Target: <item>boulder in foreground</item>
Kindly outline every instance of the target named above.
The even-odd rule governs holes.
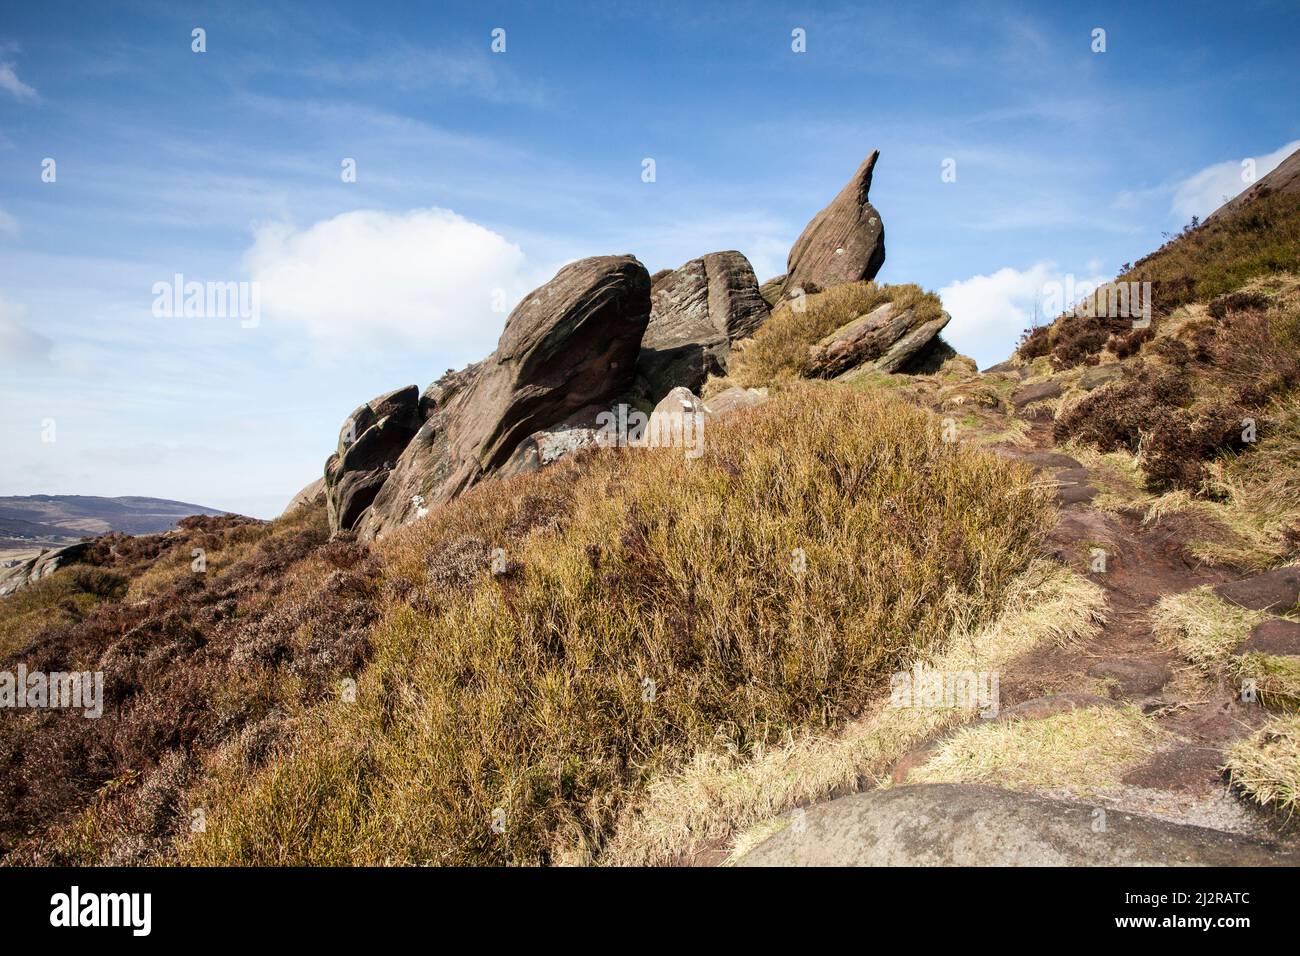
[[[742,857],[741,866],[1266,866],[1297,865],[1300,855],[1275,844],[1202,827],[1180,825],[1159,819],[1112,810],[1107,814],[1105,830],[1094,831],[1095,807],[988,787],[962,784],[928,784],[897,787],[844,797],[808,808],[791,824]]]

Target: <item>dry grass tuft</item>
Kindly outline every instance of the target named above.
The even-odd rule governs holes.
[[[615,865],[659,865],[690,859],[705,849],[728,846],[734,859],[769,834],[766,822],[801,805],[885,783],[891,766],[910,749],[939,732],[973,718],[972,711],[889,707],[886,700],[877,698],[864,715],[834,734],[808,733],[750,755],[706,748],[679,770],[652,783],[644,797],[626,810],[600,862]],[[1100,588],[1063,567],[1044,561],[1034,563],[1010,588],[1001,613],[989,624],[957,626],[941,652],[924,657],[926,666],[945,672],[1001,670],[1010,659],[1038,646],[1085,639],[1097,630],[1106,603]]]
[[[1247,680],[1253,681],[1260,701],[1264,706],[1275,709],[1294,710],[1300,708],[1300,664],[1294,658],[1255,653],[1236,655],[1232,652],[1245,640],[1256,625],[1270,618],[1270,614],[1240,608],[1217,597],[1208,586],[1163,598],[1153,611],[1153,627],[1157,636],[1176,647],[1191,662],[1207,674],[1222,676],[1239,684]]]
[[[1227,754],[1226,766],[1232,783],[1251,799],[1262,806],[1290,814],[1300,801],[1300,716],[1279,716],[1273,718],[1257,732],[1233,746]]]
[[[1157,750],[1165,734],[1135,708],[1084,707],[1035,720],[1011,720],[973,724],[959,730],[942,742],[934,756],[908,776],[912,782],[991,783],[1014,789],[1048,790],[1065,788],[1077,794],[1117,785],[1124,772]]]

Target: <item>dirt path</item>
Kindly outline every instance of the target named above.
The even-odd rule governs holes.
[[[1225,748],[1263,725],[1270,713],[1256,704],[1243,702],[1236,685],[1204,677],[1153,634],[1152,612],[1163,597],[1241,578],[1240,572],[1199,562],[1188,552],[1197,526],[1180,516],[1144,523],[1140,511],[1101,510],[1093,502],[1113,479],[1062,453],[1052,442],[1050,418],[1033,421],[1026,444],[1001,443],[989,446],[995,453],[1033,466],[1057,493],[1060,520],[1049,541],[1056,556],[1104,589],[1108,605],[1107,620],[1097,637],[1076,645],[1044,647],[1013,662],[1001,675],[1002,711],[1013,708],[1024,717],[1048,716],[1066,701],[1105,703],[1098,698],[1133,704],[1170,735],[1167,744],[1147,762],[1126,772],[1120,786],[1094,797],[1105,806],[1238,833],[1296,839],[1298,829],[1237,799],[1229,790],[1222,770]],[[1004,430],[1006,420],[1000,414],[989,419],[989,434]],[[906,767],[918,762],[916,752],[907,756],[894,779],[906,779]]]

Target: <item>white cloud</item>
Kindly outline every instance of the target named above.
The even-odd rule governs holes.
[[[18,220],[0,208],[0,234],[12,236],[17,236],[20,230]]]
[[[49,338],[33,331],[27,325],[25,307],[20,304],[7,302],[0,298],[0,363],[42,363],[48,360],[53,343]]]
[[[282,222],[259,227],[244,260],[252,280],[259,282],[263,322],[302,326],[326,353],[339,353],[358,346],[379,348],[405,344],[457,353],[486,354],[494,345],[509,309],[536,281],[527,268],[523,251],[501,236],[450,211],[432,207],[400,214],[371,210],[348,212],[299,230]]]
[[[1171,210],[1181,222],[1187,222],[1195,215],[1202,219],[1279,165],[1284,159],[1300,148],[1300,139],[1289,143],[1270,153],[1250,158],[1254,164],[1254,179],[1243,179],[1247,174],[1246,159],[1227,161],[1209,166],[1178,184],[1174,192]]]
[[[1058,292],[1073,286],[1081,291],[1072,298],[1081,298],[1083,286],[1096,287],[1110,278],[1099,274],[1099,263],[1089,262],[1091,275],[1066,274],[1051,262],[1039,262],[1024,270],[1006,267],[987,275],[978,275],[951,283],[939,290],[939,294],[952,319],[942,335],[958,351],[975,359],[982,368],[1009,357],[1023,331],[1035,321],[1042,325],[1057,316],[1043,314],[1054,283],[1059,283]]]
[[[5,62],[0,62],[0,88],[8,92],[19,100],[34,100],[39,98],[35,89],[19,79],[12,64]]]

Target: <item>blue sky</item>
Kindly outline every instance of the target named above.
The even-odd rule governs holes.
[[[154,494],[268,517],[318,473],[342,420],[361,401],[402,384],[427,382],[490,351],[510,306],[573,257],[631,251],[654,272],[716,249],[740,248],[763,279],[782,272],[788,246],[873,147],[882,150],[871,195],[886,224],[888,260],[879,278],[940,290],[953,319],[946,337],[985,366],[1008,355],[1048,280],[1106,277],[1242,187],[1241,161],[1256,157],[1259,176],[1300,143],[1300,9],[1294,3],[1032,4],[311,3],[254,11],[251,4],[45,2],[0,9],[0,493]],[[259,321],[154,315],[154,285],[179,274],[194,282],[259,282]],[[206,53],[191,51],[194,28],[206,30]],[[1106,52],[1092,53],[1094,28],[1105,29]],[[794,29],[806,31],[806,53],[791,50]],[[493,29],[505,29],[505,52],[491,51]],[[655,182],[642,181],[643,159],[655,159]],[[42,182],[44,159],[55,159],[55,182]],[[343,182],[342,163],[355,159],[356,182]],[[956,181],[941,177],[945,159],[955,159]]]

